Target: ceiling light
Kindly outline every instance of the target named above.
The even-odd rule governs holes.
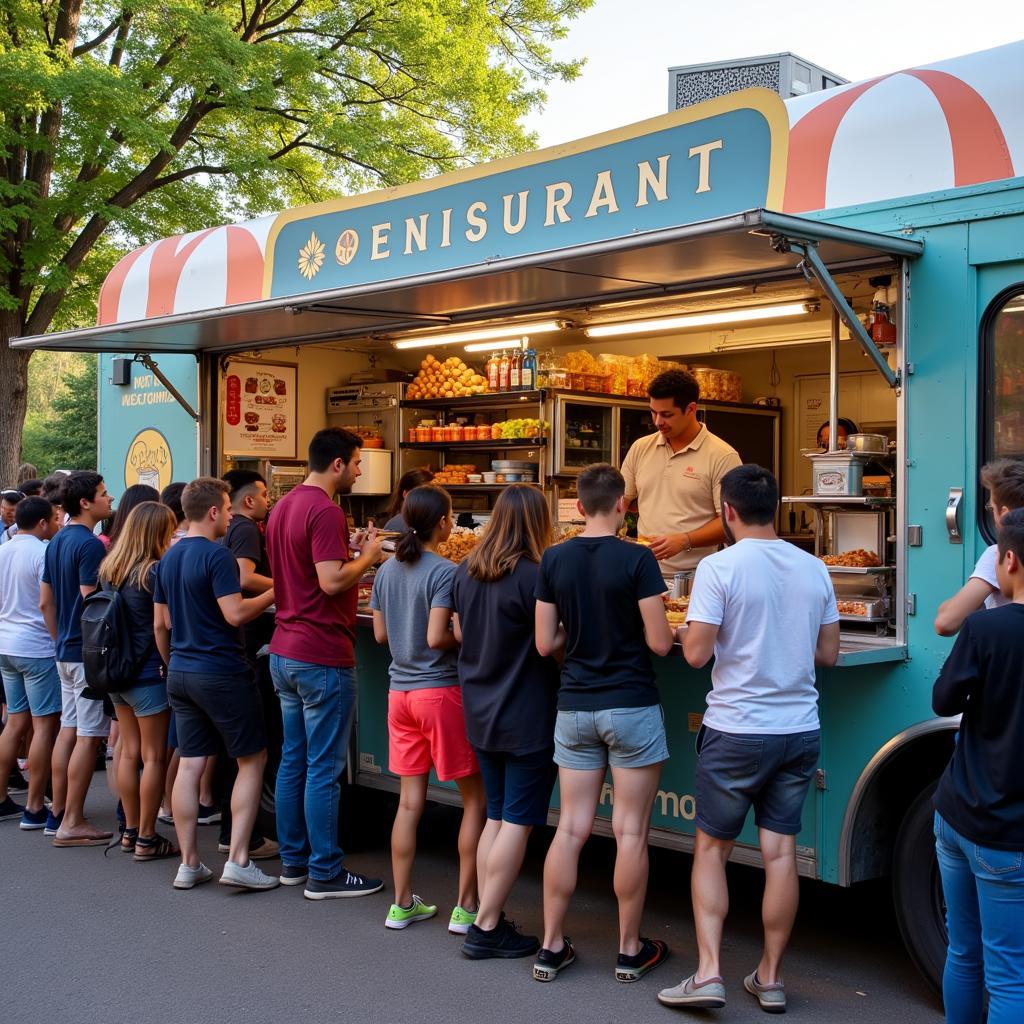
[[[776,305],[754,306],[730,310],[722,310],[705,313],[689,314],[668,318],[632,321],[623,323],[602,325],[585,328],[585,334],[589,337],[596,338],[611,337],[762,320],[807,314],[816,308],[814,304],[803,302]]]
[[[464,346],[464,351],[472,353],[491,351],[500,348],[511,346],[516,347],[521,347],[521,343],[527,336],[517,336],[509,337],[488,342],[480,342]]]
[[[555,332],[561,330],[561,324],[556,320],[526,324],[517,324],[463,331],[456,333],[421,335],[394,341],[392,346],[396,349],[408,349],[429,347],[433,346],[504,339],[508,341],[527,334],[531,335]]]

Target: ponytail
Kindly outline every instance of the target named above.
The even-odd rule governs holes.
[[[451,513],[451,499],[447,491],[441,487],[428,484],[415,487],[406,495],[402,513],[408,527],[397,543],[395,554],[398,561],[409,564],[415,564],[422,556],[425,544],[429,542],[440,521]]]

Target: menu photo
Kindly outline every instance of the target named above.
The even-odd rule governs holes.
[[[223,417],[224,454],[229,456],[296,458],[297,405],[297,368],[293,365],[280,365],[263,363],[231,362],[227,367],[224,390]]]

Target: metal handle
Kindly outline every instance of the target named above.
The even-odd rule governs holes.
[[[963,496],[963,487],[951,487],[949,491],[945,513],[947,533],[951,544],[963,544],[963,539],[960,518],[960,513]]]

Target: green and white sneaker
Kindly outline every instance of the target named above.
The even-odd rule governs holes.
[[[449,921],[448,930],[450,934],[459,934],[464,935],[468,933],[471,925],[475,923],[477,916],[477,912],[471,912],[464,910],[461,906],[456,906],[453,910]]]
[[[427,920],[435,916],[437,912],[437,906],[426,904],[414,893],[412,907],[404,908],[396,904],[392,904],[385,922],[385,928],[401,930],[416,922]]]

